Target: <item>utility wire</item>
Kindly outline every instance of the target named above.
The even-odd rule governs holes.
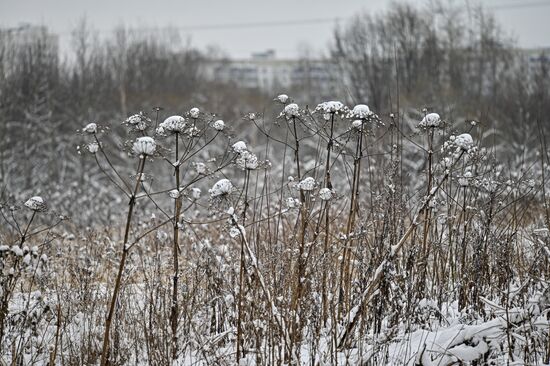
[[[528,8],[532,8],[550,6],[550,1],[537,1],[533,2],[521,2],[517,4],[507,4],[488,6],[483,6],[483,8],[493,10],[504,10],[511,9]]]
[[[202,24],[185,26],[169,27],[169,29],[174,29],[184,31],[215,30],[220,30],[260,28],[292,26],[302,26],[318,24],[334,23],[351,19],[351,17],[314,18],[277,21],[264,21],[233,23],[211,24]],[[497,5],[481,5],[481,9],[497,10],[503,10],[527,8],[533,8],[550,6],[550,1],[538,1],[513,3]],[[139,28],[138,31],[154,31],[159,30],[156,28]],[[62,31],[57,34],[70,34],[70,31]],[[113,30],[99,30],[100,33],[110,32]]]
[[[194,30],[217,29],[228,29],[249,28],[270,27],[274,27],[290,25],[304,25],[326,23],[332,22],[336,22],[348,18],[335,17],[333,18],[302,19],[295,20],[281,21],[251,22],[249,23],[239,23],[217,24],[204,25],[188,26],[177,27],[177,29],[186,30]]]
[[[175,27],[177,29],[186,31],[203,30],[230,29],[260,28],[265,27],[276,27],[294,25],[309,25],[314,24],[331,23],[351,19],[351,17],[334,17],[330,18],[319,18],[301,19],[281,21],[248,22],[238,23],[212,24],[195,25]],[[545,1],[521,2],[514,4],[514,3],[486,6],[482,5],[483,9],[499,10],[541,7],[550,6],[550,0]]]

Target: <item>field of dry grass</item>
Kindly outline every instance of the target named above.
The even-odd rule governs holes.
[[[550,360],[549,214],[547,190],[548,153],[542,137],[538,160],[525,162],[519,170],[502,163],[478,123],[449,120],[425,109],[417,118],[404,114],[379,117],[364,104],[349,108],[338,102],[323,102],[314,109],[301,108],[283,94],[275,102],[281,114],[244,116],[249,129],[241,133],[215,116],[195,108],[178,116],[136,114],[125,120],[126,136],[115,136],[106,125],[91,123],[78,132],[79,153],[97,165],[102,173],[97,185],[111,187],[120,198],[106,224],[76,225],[48,205],[48,197],[34,197],[25,202],[3,202],[0,236],[0,363],[8,365],[121,365],[125,364],[178,365],[359,365],[548,364]],[[92,189],[84,210],[93,211],[95,196]]]

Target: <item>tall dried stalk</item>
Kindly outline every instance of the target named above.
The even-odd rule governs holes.
[[[129,200],[129,205],[126,222],[123,241],[121,249],[121,256],[119,262],[117,275],[115,281],[115,285],[111,295],[111,299],[108,310],[107,316],[105,322],[105,326],[101,356],[101,366],[105,366],[109,364],[110,344],[110,332],[117,301],[120,290],[124,268],[130,247],[127,246],[131,227],[131,223],[136,201],[136,196],[138,192],[144,169],[146,160],[146,156],[142,156],[140,159],[137,170],[136,181],[134,188]]]

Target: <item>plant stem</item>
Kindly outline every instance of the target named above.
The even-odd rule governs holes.
[[[134,189],[129,201],[129,207],[128,211],[121,256],[117,276],[115,282],[115,286],[113,290],[109,307],[108,313],[106,318],[101,357],[101,366],[105,366],[109,363],[110,341],[110,331],[120,289],[122,277],[129,249],[127,246],[131,224],[132,217],[135,206],[135,198],[140,185],[140,183],[145,164],[146,159],[145,155],[140,161],[138,167],[138,172]]]
[[[171,310],[170,319],[172,335],[172,358],[174,361],[177,357],[178,349],[178,339],[177,335],[178,321],[178,289],[179,267],[178,253],[179,247],[179,218],[181,214],[182,204],[180,197],[179,196],[175,199],[173,232],[173,269]],[[176,189],[179,193],[180,185],[180,163],[176,161],[174,174],[175,178]],[[175,140],[176,144],[175,151],[175,158],[178,159],[179,153],[179,134],[175,133]]]

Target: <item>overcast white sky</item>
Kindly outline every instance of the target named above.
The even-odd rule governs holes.
[[[245,57],[254,52],[272,48],[276,50],[279,57],[295,57],[300,44],[308,44],[315,50],[324,50],[330,38],[336,21],[297,25],[293,24],[282,26],[206,29],[201,26],[234,24],[291,21],[305,19],[316,19],[347,18],[360,11],[381,12],[392,3],[388,0],[201,0],[88,0],[0,0],[0,27],[12,27],[24,22],[43,24],[60,34],[62,46],[68,44],[71,29],[84,15],[94,28],[106,35],[115,26],[123,24],[132,27],[160,27],[164,26],[189,27],[181,32],[191,37],[192,44],[200,48],[216,44],[233,57]],[[497,18],[506,31],[515,36],[522,47],[533,47],[550,46],[550,0],[468,0],[472,3],[479,1],[486,7],[492,8]],[[425,7],[428,0],[408,0]],[[459,5],[467,0],[452,0]]]

